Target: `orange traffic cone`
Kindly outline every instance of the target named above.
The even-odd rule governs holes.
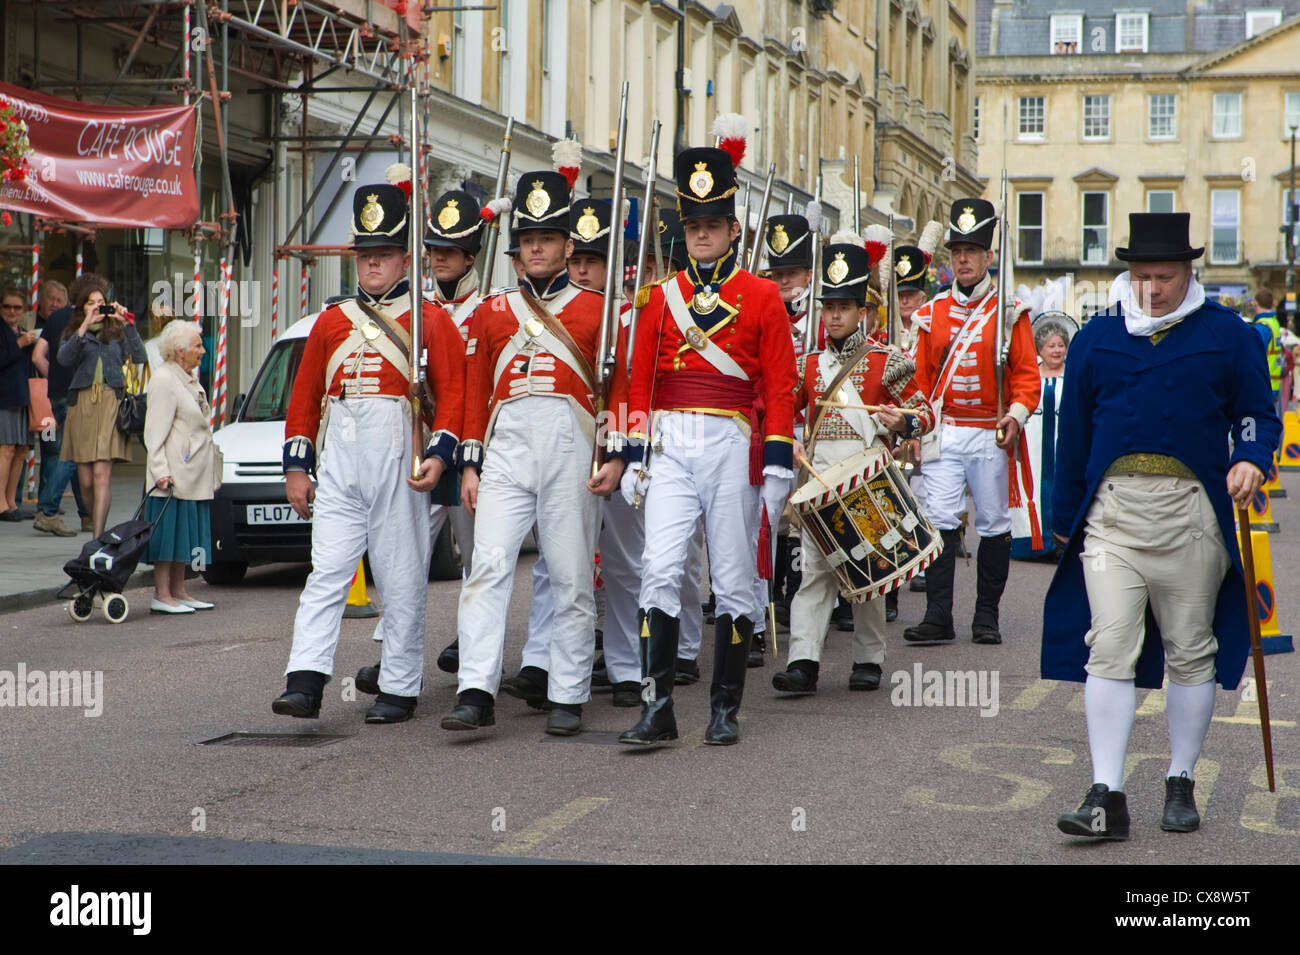
[[[371,618],[379,616],[380,612],[369,599],[367,593],[363,561],[358,566],[351,583],[343,616],[348,619],[363,618]]]

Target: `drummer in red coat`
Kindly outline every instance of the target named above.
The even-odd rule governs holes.
[[[980,540],[977,558],[977,593],[972,629],[974,643],[1000,644],[999,605],[1010,568],[1011,510],[1023,494],[1032,501],[1032,487],[1022,426],[1039,403],[1041,385],[1034,342],[1026,305],[1007,329],[1010,344],[1004,380],[1005,413],[999,418],[995,360],[998,299],[996,285],[988,271],[993,259],[991,248],[997,221],[993,205],[984,199],[958,199],[953,205],[945,241],[952,260],[954,285],[915,311],[912,321],[920,328],[915,355],[918,382],[940,414],[938,457],[923,453],[927,515],[943,537],[944,549],[927,570],[927,609],[921,624],[905,629],[904,640],[919,645],[943,644],[955,639],[952,611],[955,563],[961,540],[961,518],[968,486],[974,503],[974,525]],[[1033,505],[1029,516],[1038,547],[1042,543]],[[1003,440],[997,441],[997,429],[1006,429]]]
[[[789,320],[776,285],[739,267],[733,244],[741,228],[735,216],[736,168],[745,140],[722,131],[722,147],[685,149],[675,159],[678,205],[689,255],[686,269],[651,289],[637,317],[628,421],[648,421],[648,428],[629,424],[630,437],[649,441],[648,465],[624,475],[625,496],[645,495],[646,532],[641,593],[643,676],[651,678],[638,724],[619,738],[624,743],[647,744],[678,737],[671,704],[681,609],[682,576],[689,542],[701,513],[706,524],[716,624],[710,721],[704,742],[722,745],[738,742],[737,718],[754,624],[764,610],[756,579],[760,552],[770,577],[770,540],[792,480],[794,359]],[[770,535],[760,543],[760,527]]]
[[[934,428],[933,410],[913,379],[915,364],[900,351],[877,344],[872,336],[883,298],[868,285],[872,264],[861,239],[850,232],[833,236],[824,256],[821,320],[827,331],[827,348],[798,360],[799,380],[795,398],[816,428],[808,443],[813,468],[820,473],[873,446],[888,457],[887,432],[893,432],[906,439],[917,438]],[[791,636],[788,669],[773,676],[773,687],[784,692],[811,693],[817,689],[822,648],[839,590],[837,576],[813,537],[805,531],[802,536],[803,576],[791,605]],[[873,599],[852,605],[854,622],[853,665],[848,687],[852,690],[877,690],[885,657],[885,601]],[[875,413],[854,405],[881,407]],[[831,399],[826,392],[839,380]]]
[[[277,714],[308,718],[318,716],[324,685],[330,679],[348,587],[365,552],[386,603],[377,701],[366,714],[366,723],[397,723],[411,718],[421,688],[430,541],[428,493],[453,461],[463,423],[464,350],[458,331],[445,310],[429,302],[423,304],[422,336],[434,406],[433,433],[416,480],[410,479],[410,312],[407,196],[398,185],[378,184],[357,189],[352,224],[358,276],[357,297],[336,303],[318,316],[305,344],[286,415],[283,461],[288,501],[303,519],[312,521],[312,564],[295,619],[286,690],[271,706]]]

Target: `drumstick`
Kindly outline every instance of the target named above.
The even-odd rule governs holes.
[[[876,405],[867,405],[850,403],[835,399],[818,399],[817,404],[840,408],[863,410],[873,414],[884,410],[888,406]]]
[[[831,486],[825,481],[815,469],[809,460],[802,454],[795,455],[800,464],[808,470],[812,477],[822,484],[827,490],[831,490]]]

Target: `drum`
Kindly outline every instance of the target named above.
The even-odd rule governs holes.
[[[942,550],[942,539],[920,508],[903,475],[885,448],[874,445],[813,476],[790,498],[793,514],[831,565],[845,597],[856,604],[885,595],[924,570]]]

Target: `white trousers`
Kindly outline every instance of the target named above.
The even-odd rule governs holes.
[[[656,427],[655,450],[650,463],[651,477],[645,501],[645,525],[651,529],[644,551],[640,606],[680,618],[682,610],[682,588],[687,568],[687,553],[699,519],[703,515],[709,553],[709,566],[716,613],[758,621],[767,603],[758,599],[756,548],[762,503],[760,489],[749,484],[749,439],[743,435],[732,418],[672,411],[659,417]]]
[[[926,512],[937,530],[956,530],[960,525],[960,516],[964,508],[964,491],[969,486],[975,510],[975,529],[980,537],[990,537],[1011,532],[1011,521],[1009,504],[1008,463],[1006,452],[996,446],[995,430],[946,424],[942,425],[940,458],[924,465],[925,497]]]
[[[509,402],[498,414],[481,476],[475,528],[475,549],[472,571],[461,592],[458,620],[460,648],[459,690],[480,689],[497,696],[502,672],[507,615],[520,547],[530,528],[537,524],[540,550],[545,553],[556,608],[548,661],[548,698],[557,703],[580,704],[588,699],[593,658],[595,613],[593,592],[594,552],[600,501],[587,490],[591,448],[569,403],[561,398],[532,396]]]
[[[461,577],[463,582],[468,579],[472,558],[474,517],[461,506],[449,507],[433,503],[430,507],[430,555],[434,551],[438,539],[445,525],[450,521],[457,544],[460,548],[463,572]],[[385,616],[380,619],[371,638],[377,642],[383,642]],[[382,603],[384,598],[376,582],[376,591]]]
[[[385,601],[380,683],[381,692],[404,697],[418,696],[421,687],[430,542],[428,496],[411,490],[405,481],[409,466],[409,422],[399,402],[382,398],[339,400],[331,397],[329,423],[320,462],[312,525],[312,569],[303,590],[295,618],[293,644],[286,672],[312,670],[333,675],[333,660],[350,582],[364,553],[369,552],[372,573]]]
[[[641,671],[638,617],[644,543],[644,515],[625,502],[618,492],[603,507],[603,526],[599,538],[605,598],[603,650],[608,677],[612,683],[641,681]],[[678,655],[692,660],[698,658],[702,637],[701,585],[704,539],[702,524],[691,538],[682,586]],[[528,638],[522,654],[522,665],[547,669],[554,604],[544,553],[533,567],[533,602],[530,611]]]
[[[827,559],[810,535],[804,532],[801,537],[802,573],[799,589],[791,601],[789,661],[804,660],[819,662],[833,611],[839,597],[839,582]],[[855,624],[852,657],[854,663],[883,663],[885,656],[885,600],[876,599],[851,605]],[[865,448],[861,440],[818,441],[814,448],[812,464],[820,472]]]

